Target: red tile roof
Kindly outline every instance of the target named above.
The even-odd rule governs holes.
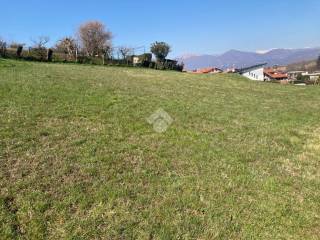
[[[275,71],[271,69],[264,69],[264,74],[273,79],[284,79],[288,77],[287,74],[279,71]]]
[[[195,72],[197,73],[201,73],[205,74],[208,73],[222,71],[220,69],[211,67],[209,68],[205,68],[199,69]]]

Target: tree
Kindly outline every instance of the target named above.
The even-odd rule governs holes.
[[[35,40],[33,39],[32,41],[34,45],[32,46],[35,48],[46,48],[46,45],[49,41],[50,40],[49,37],[45,36],[39,36],[41,37],[37,37],[39,38]]]
[[[47,56],[47,50],[46,46],[50,39],[46,36],[41,36],[37,38],[39,39],[33,40],[32,39],[33,45],[32,49],[35,54],[41,61],[46,60]]]
[[[20,58],[22,55],[23,49],[23,45],[19,45],[17,48],[17,49],[16,53],[18,58]]]
[[[53,56],[53,50],[52,49],[48,49],[47,54],[47,60],[48,62],[52,62]]]
[[[320,70],[320,54],[317,60],[317,70]]]
[[[158,62],[164,62],[165,59],[168,55],[171,50],[171,48],[167,43],[163,42],[156,42],[152,44],[151,47],[150,51],[154,54],[157,59]]]
[[[103,23],[96,21],[92,21],[82,24],[79,28],[78,33],[81,45],[86,55],[91,57],[94,56],[104,56],[106,49],[110,48],[111,46],[112,33],[106,29],[105,25]]]
[[[7,45],[5,41],[0,38],[0,56],[5,57],[6,55],[6,49]]]
[[[127,47],[123,46],[119,47],[119,51],[118,49],[120,56],[121,54],[122,59],[125,60],[129,55],[133,51],[132,48]]]
[[[67,57],[70,61],[70,59],[76,58],[77,50],[77,45],[76,40],[71,37],[65,37],[63,38],[57,42],[56,47],[57,50],[59,51],[63,51],[65,54],[65,59],[67,62]]]
[[[104,50],[104,54],[107,59],[111,59],[113,54],[114,48],[110,45],[111,46],[107,46]]]

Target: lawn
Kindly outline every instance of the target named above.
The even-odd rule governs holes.
[[[250,81],[237,75],[199,75],[143,69],[62,64],[28,63],[21,61],[0,60],[0,239],[319,239],[320,228],[320,87],[288,86]],[[165,132],[158,133],[147,120],[157,109],[162,109],[174,120]]]

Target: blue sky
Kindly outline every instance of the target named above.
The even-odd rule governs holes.
[[[29,43],[31,39],[41,35],[49,36],[52,44],[60,38],[66,35],[73,35],[79,25],[88,20],[98,20],[104,22],[113,33],[114,37],[113,41],[115,46],[124,45],[135,47],[144,45],[148,49],[151,43],[157,40],[169,42],[173,49],[171,57],[189,53],[200,54],[218,54],[231,49],[249,51],[264,50],[274,48],[299,48],[320,46],[320,0],[225,0],[221,1],[211,0],[161,0],[157,1],[143,0],[136,1],[128,0],[115,1],[101,0],[82,1],[68,0],[26,0],[22,1],[14,0],[1,0],[0,29],[0,35],[7,40]]]

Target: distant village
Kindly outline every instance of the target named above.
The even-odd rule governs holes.
[[[317,71],[289,71],[287,66],[280,66],[276,65],[271,67],[267,66],[267,62],[262,64],[259,64],[252,66],[240,69],[235,68],[231,68],[224,70],[214,67],[202,68],[191,71],[184,71],[187,72],[197,74],[209,74],[232,73],[237,73],[251,80],[260,81],[270,82],[284,84],[307,85],[316,85],[320,84],[320,69]]]

